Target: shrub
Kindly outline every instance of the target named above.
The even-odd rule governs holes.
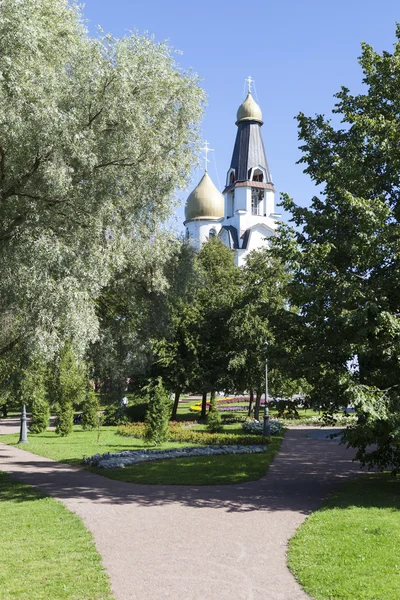
[[[103,416],[103,424],[107,426],[116,426],[125,424],[129,421],[122,406],[118,402],[118,404],[114,403],[109,405],[104,411]]]
[[[190,429],[183,427],[181,423],[175,422],[170,422],[168,430],[168,440],[183,443],[189,443],[205,445],[246,445],[265,444],[269,442],[269,439],[261,435],[245,435],[230,433],[212,433],[205,431],[201,431]],[[128,437],[145,438],[145,423],[132,423],[134,424],[123,425],[117,429],[117,434]]]
[[[209,412],[207,416],[207,430],[211,433],[218,433],[223,430],[223,426],[221,416],[217,408],[217,403],[215,395],[215,392],[211,392],[210,407]]]
[[[135,422],[144,421],[146,413],[149,407],[149,402],[141,400],[125,408],[125,414],[127,418],[130,422]]]
[[[60,394],[57,413],[56,429],[56,433],[62,436],[68,435],[72,432],[73,420],[73,406],[81,403],[85,396],[86,390],[86,376],[84,364],[77,360],[70,344],[66,344],[61,356],[59,367],[59,384]]]
[[[218,433],[222,431],[223,431],[223,425],[222,421],[221,416],[218,410],[211,410],[207,415],[207,430],[211,433]]]
[[[44,365],[38,362],[31,364],[29,368],[25,372],[21,384],[21,392],[23,403],[31,405],[32,416],[30,421],[29,430],[33,433],[39,434],[46,430],[49,424],[50,410],[47,397],[45,381],[46,377],[46,369]]]
[[[97,396],[92,388],[87,392],[87,396],[82,404],[82,428],[85,430],[91,430],[95,429],[98,425],[98,418],[99,405]]]
[[[150,388],[150,398],[148,408],[145,419],[145,434],[144,436],[147,441],[156,445],[159,445],[168,440],[169,436],[169,419],[172,408],[172,403],[169,395],[163,386],[161,378],[158,378],[156,383]]]

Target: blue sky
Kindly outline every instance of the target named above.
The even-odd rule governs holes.
[[[208,104],[202,126],[203,136],[215,150],[208,171],[218,188],[218,175],[222,186],[230,163],[236,131],[235,120],[237,108],[245,97],[244,79],[250,74],[255,81],[257,99],[263,111],[264,124],[262,131],[270,168],[277,191],[289,193],[300,205],[307,205],[317,190],[296,162],[300,156],[295,116],[300,110],[308,115],[330,112],[334,102],[333,95],[343,84],[354,92],[361,91],[361,70],[357,62],[361,40],[371,44],[377,51],[392,50],[395,39],[395,23],[400,20],[400,3],[396,0],[287,0],[260,0],[256,2],[208,0],[194,3],[180,0],[138,2],[134,0],[86,0],[83,12],[88,21],[89,31],[94,34],[97,24],[117,36],[123,36],[129,30],[148,31],[159,41],[166,40],[183,54],[176,58],[182,68],[191,68],[199,74],[208,97]],[[201,177],[201,170],[193,170],[192,188]],[[183,216],[183,207],[176,212],[179,226]],[[190,190],[178,193],[183,203]]]

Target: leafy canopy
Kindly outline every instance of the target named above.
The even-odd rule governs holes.
[[[93,302],[116,269],[121,269],[128,254],[141,252],[136,241],[152,239],[155,227],[169,216],[176,187],[184,185],[193,163],[197,142],[197,131],[204,97],[195,75],[180,71],[167,44],[136,34],[120,39],[101,33],[97,38],[90,38],[83,24],[79,7],[64,0],[3,0],[0,5],[0,317],[9,327],[8,339],[3,341],[0,352],[6,352],[21,339],[51,356],[70,339],[81,354],[86,345],[97,337],[98,323]]]
[[[306,173],[322,188],[322,197],[313,199],[310,209],[297,206],[288,196],[283,197],[283,207],[291,213],[297,230],[283,227],[277,246],[281,257],[288,262],[295,274],[290,289],[292,302],[299,307],[297,326],[303,349],[302,371],[314,385],[319,401],[329,408],[351,401],[358,409],[361,420],[348,438],[352,445],[359,448],[359,457],[369,464],[383,467],[391,465],[400,466],[400,414],[399,410],[400,348],[400,96],[400,25],[393,53],[376,53],[371,46],[363,43],[360,61],[364,76],[364,93],[353,95],[347,87],[340,90],[333,113],[341,118],[341,126],[337,127],[322,115],[314,117],[298,116],[299,130]],[[370,454],[367,447],[372,443],[377,443],[378,451]]]

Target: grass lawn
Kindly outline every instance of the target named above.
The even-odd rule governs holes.
[[[209,457],[198,457],[160,461],[141,464],[113,470],[94,470],[100,474],[115,479],[137,483],[188,485],[211,485],[239,483],[258,479],[263,476],[279,449],[283,436],[272,436],[268,451],[264,454],[232,455]],[[21,447],[39,455],[78,466],[83,457],[109,452],[113,453],[129,449],[141,449],[146,447],[144,440],[116,435],[116,427],[102,427],[100,443],[97,443],[97,431],[83,431],[80,426],[75,426],[71,436],[59,437],[51,430],[38,435],[28,434],[29,443]],[[20,436],[16,434],[2,435],[0,441],[7,444],[16,445]],[[162,448],[185,447],[192,445],[169,442],[163,445]],[[235,425],[231,428],[226,427],[227,431],[235,431]]]
[[[210,485],[233,484],[260,479],[264,476],[280,447],[283,436],[273,436],[267,453],[263,454],[233,455],[223,455],[211,457],[197,457],[150,462],[123,468],[95,471],[110,478],[135,483],[140,483],[184,485]]]
[[[30,486],[17,482],[4,473],[0,473],[0,520],[1,542],[0,600],[112,600],[108,578],[102,567],[100,557],[96,550],[91,536],[79,518],[70,512],[59,502],[42,494]]]
[[[400,479],[387,474],[372,474],[350,481],[321,508],[308,518],[289,543],[288,564],[294,574],[306,591],[316,600],[400,600]]]

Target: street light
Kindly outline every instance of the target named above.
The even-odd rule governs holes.
[[[18,443],[19,444],[24,443],[28,443],[27,434],[27,424],[26,409],[25,404],[23,404],[22,409],[21,420],[20,433],[20,437]]]
[[[271,434],[270,429],[270,421],[268,405],[268,360],[266,355],[265,368],[265,407],[264,411],[263,432],[263,436],[268,437],[270,437]]]

